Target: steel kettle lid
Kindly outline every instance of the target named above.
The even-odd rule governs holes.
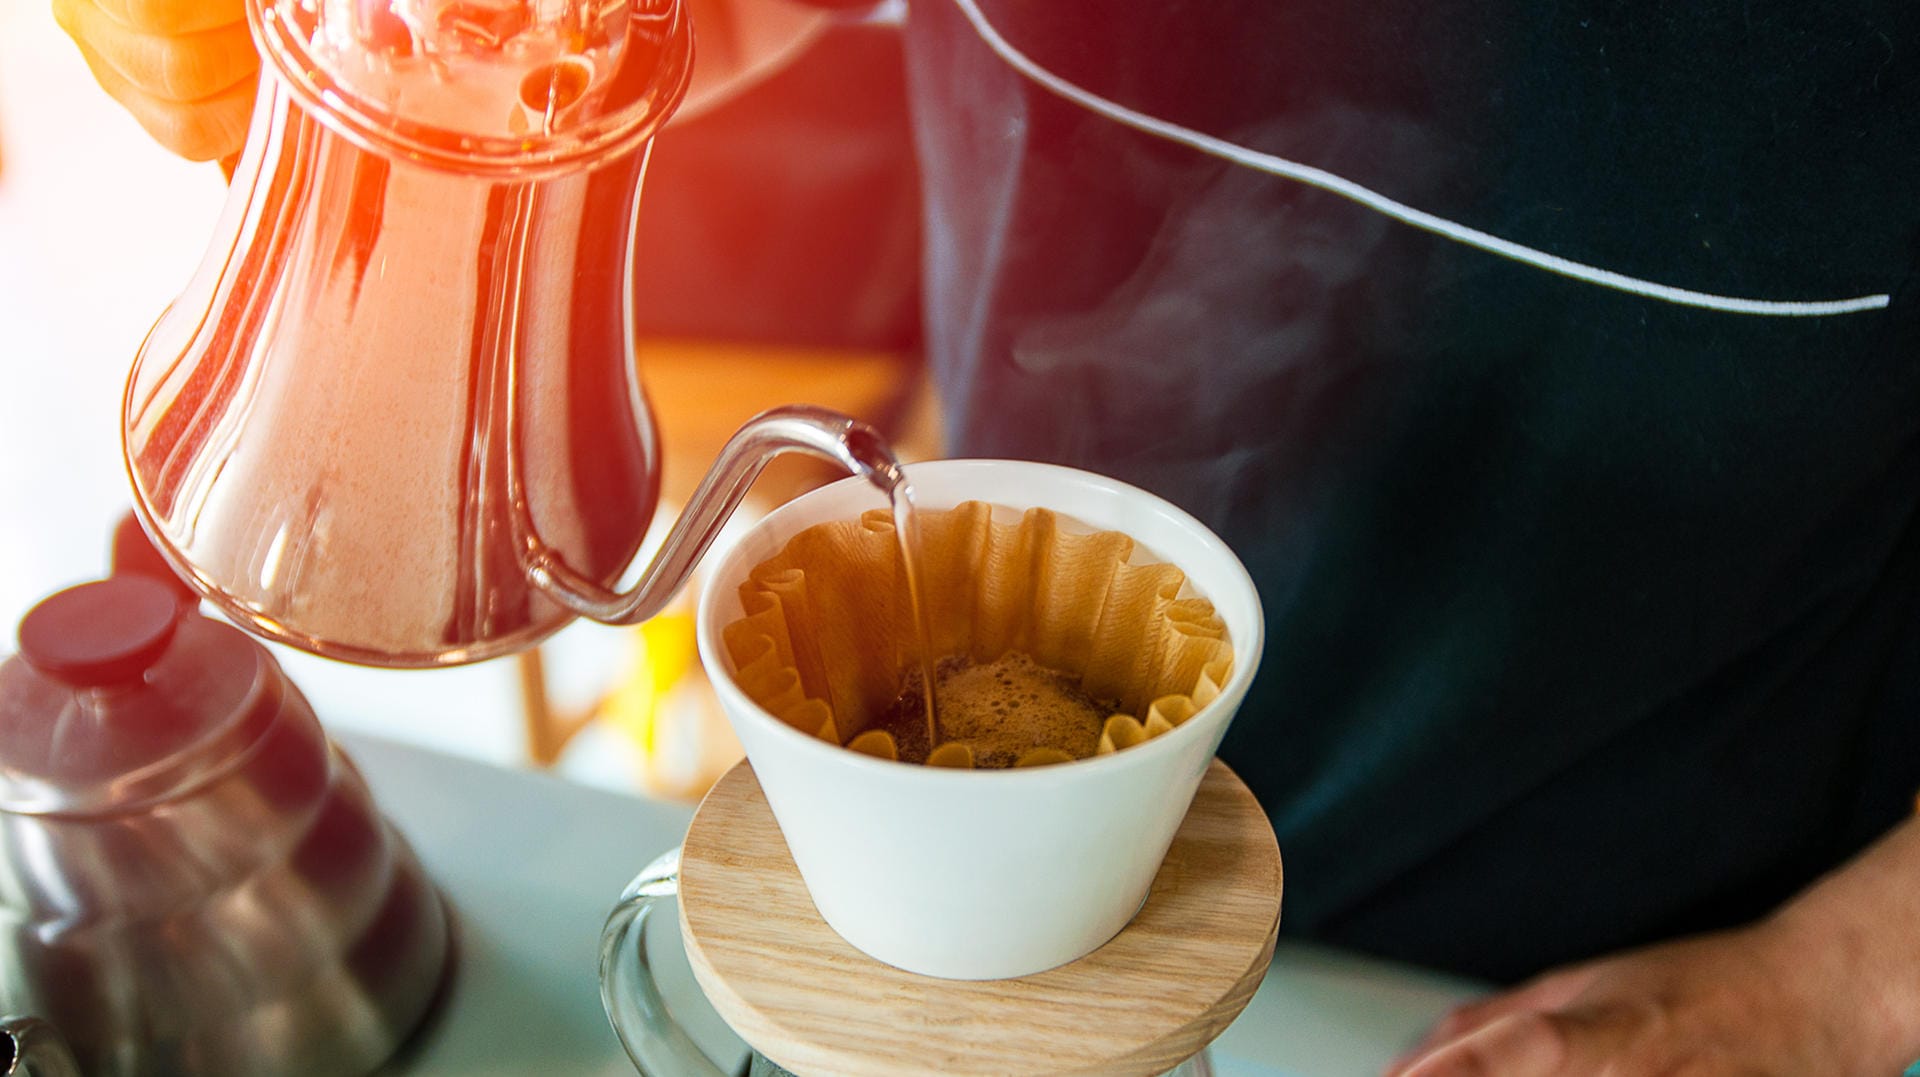
[[[124,575],[71,587],[46,598],[27,613],[19,625],[20,657],[41,673],[74,688],[102,687],[137,680],[162,657],[171,643],[183,610],[176,591],[147,576]]]
[[[270,655],[236,629],[200,616],[175,588],[149,576],[119,575],[59,591],[32,608],[19,625],[19,654],[0,663],[0,812],[88,814],[131,811],[183,793],[218,775],[277,719],[289,692]]]

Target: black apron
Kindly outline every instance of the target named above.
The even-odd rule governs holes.
[[[1145,135],[1037,87],[991,50],[951,0],[913,0],[906,35],[926,234],[924,330],[956,454],[1042,459],[1111,474],[1180,503],[1218,531],[1251,568],[1269,619],[1262,671],[1222,751],[1269,808],[1288,864],[1284,930],[1492,978],[1760,914],[1902,818],[1920,781],[1920,328],[1912,276],[1920,241],[1920,6],[1905,0],[1822,6],[1783,0],[1693,3],[1274,0],[980,0],[986,19],[1037,64],[1103,97],[1250,148],[1321,168],[1446,219],[1595,267],[1716,295],[1797,301],[1891,293],[1888,308],[1821,318],[1764,317],[1684,306],[1569,279],[1408,226],[1346,199]]]

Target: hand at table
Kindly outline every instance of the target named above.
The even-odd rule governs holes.
[[[245,19],[244,0],[52,0],[55,19],[76,43],[100,86],[132,114],[155,140],[172,152],[192,160],[211,160],[232,156],[243,147],[254,96],[259,64]]]
[[[1824,921],[1778,917],[1753,927],[1684,940],[1557,970],[1505,994],[1458,1008],[1438,1024],[1419,1047],[1388,1069],[1391,1077],[1531,1077],[1535,1075],[1652,1075],[1845,1074],[1898,1073],[1906,1061],[1898,1031],[1912,1016],[1887,1012],[1896,1005],[1850,957],[1863,938]]]

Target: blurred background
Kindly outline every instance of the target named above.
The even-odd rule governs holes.
[[[728,435],[755,412],[787,402],[824,404],[881,426],[906,460],[939,455],[940,436],[919,364],[918,209],[895,15],[884,9],[834,24],[792,65],[700,116],[672,124],[657,141],[645,189],[636,288],[642,327],[640,370],[661,431],[666,472],[656,540]],[[130,505],[117,425],[124,379],[142,336],[197,264],[226,193],[219,169],[170,157],[94,84],[78,52],[54,23],[46,0],[0,0],[0,627],[0,651],[11,650],[17,621],[43,595],[105,573],[111,533]],[[362,731],[499,764],[544,767],[578,781],[669,798],[694,799],[739,756],[694,653],[691,587],[674,610],[634,630],[575,624],[534,654],[452,670],[395,672],[348,666],[277,647],[276,654],[331,728]],[[758,482],[732,530],[834,474],[804,462],[779,461]]]

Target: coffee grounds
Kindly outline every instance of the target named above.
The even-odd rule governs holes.
[[[944,742],[964,742],[972,749],[975,767],[984,769],[1009,768],[1029,749],[1055,747],[1080,760],[1095,754],[1105,719],[1119,710],[1116,702],[1096,699],[1082,691],[1078,677],[1040,665],[1025,653],[1011,652],[990,663],[974,663],[968,656],[950,656],[937,663],[935,692],[940,737]],[[904,671],[901,692],[871,727],[892,734],[902,761],[924,764],[932,746],[928,744],[919,668]]]

